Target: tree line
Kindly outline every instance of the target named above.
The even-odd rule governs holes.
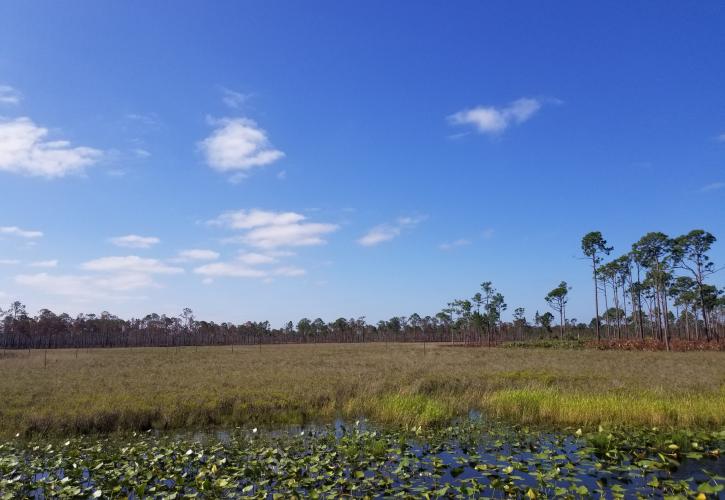
[[[584,236],[581,243],[583,254],[591,263],[593,281],[595,312],[593,323],[597,339],[641,339],[650,338],[662,342],[668,350],[672,339],[718,341],[723,337],[724,304],[723,291],[707,281],[719,270],[711,260],[708,254],[716,240],[712,234],[700,229],[695,229],[686,234],[672,238],[661,232],[649,232],[634,243],[629,251],[610,260],[604,261],[613,251],[599,231],[591,232]],[[604,309],[600,315],[600,297],[604,303]]]
[[[349,319],[342,317],[328,323],[320,319],[301,318],[296,324],[291,321],[280,328],[271,328],[269,321],[237,324],[198,320],[188,307],[178,316],[150,314],[142,318],[125,320],[107,312],[97,314],[80,314],[75,317],[43,309],[31,317],[22,303],[15,301],[6,310],[0,310],[0,346],[4,349],[34,349],[156,346],[166,347],[204,345],[245,345],[291,343],[357,342],[448,342],[472,345],[494,345],[507,340],[523,341],[532,338],[551,338],[555,332],[553,328],[554,316],[549,312],[542,314],[536,313],[534,323],[528,323],[523,308],[515,308],[512,321],[502,321],[501,314],[508,308],[503,295],[494,288],[490,282],[484,282],[472,298],[452,301],[437,314],[424,316],[414,313],[408,316],[397,316],[371,324],[363,317]],[[567,319],[565,331],[586,334],[588,325]]]
[[[31,317],[22,303],[15,301],[6,309],[0,308],[0,346],[4,349],[34,349],[110,347],[220,345],[248,345],[280,343],[363,342],[443,342],[490,346],[509,341],[524,341],[541,338],[611,340],[652,338],[669,348],[672,339],[714,341],[725,340],[725,299],[723,291],[707,281],[717,271],[708,254],[716,238],[703,230],[695,230],[673,239],[659,232],[648,233],[633,245],[629,252],[605,262],[613,249],[598,231],[588,233],[582,238],[581,250],[591,266],[593,280],[595,315],[589,323],[566,317],[566,308],[572,288],[563,280],[543,297],[550,311],[536,311],[530,324],[523,307],[514,308],[510,321],[504,321],[502,315],[508,308],[504,295],[486,280],[470,298],[452,300],[435,315],[396,316],[370,325],[365,318],[339,318],[331,322],[306,318],[273,329],[269,322],[218,323],[196,319],[191,309],[186,308],[177,316],[150,314],[142,318],[125,320],[106,312],[99,314],[81,314],[75,317],[43,309]]]

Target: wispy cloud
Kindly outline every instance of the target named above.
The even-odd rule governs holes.
[[[214,262],[194,268],[194,273],[204,276],[204,282],[208,284],[215,278],[222,277],[249,278],[257,278],[269,281],[277,277],[290,277],[301,276],[306,273],[305,269],[283,262],[288,258],[296,255],[288,248],[321,245],[326,243],[325,236],[337,230],[339,225],[329,223],[309,222],[305,216],[296,212],[272,211],[256,209],[245,209],[224,213],[206,223],[213,226],[221,226],[231,230],[240,231],[237,235],[221,241],[240,244],[248,247],[239,252],[235,259],[223,262]]]
[[[200,261],[209,260],[215,260],[219,258],[220,254],[216,251],[205,249],[188,249],[180,251],[177,257],[173,260],[176,262]]]
[[[251,246],[262,248],[273,248],[289,246],[305,246],[322,245],[326,242],[323,236],[337,230],[338,226],[334,224],[320,223],[302,223],[298,224],[274,225],[259,227],[251,230],[245,235],[244,240]]]
[[[22,96],[19,91],[12,87],[12,86],[0,84],[0,104],[7,105],[16,105],[20,103]]]
[[[531,98],[519,98],[508,105],[503,107],[487,106],[480,106],[460,111],[448,117],[449,122],[453,125],[472,125],[479,133],[493,135],[500,134],[513,125],[524,123],[536,114],[542,106],[542,100]]]
[[[238,261],[248,265],[252,265],[269,264],[277,262],[278,258],[272,255],[253,252],[241,252],[237,257]]]
[[[182,268],[170,266],[156,259],[147,259],[136,256],[114,256],[95,259],[82,264],[81,268],[89,274],[51,274],[44,272],[33,274],[22,274],[15,276],[15,282],[19,285],[31,288],[41,293],[70,297],[73,301],[83,302],[100,299],[107,300],[120,300],[139,299],[139,295],[128,295],[133,291],[148,288],[159,288],[161,285],[154,281],[154,276],[180,274],[184,272]],[[36,262],[34,267],[55,267],[50,265],[53,261]]]
[[[143,158],[143,159],[147,158],[151,156],[151,154],[148,150],[141,148],[133,148],[132,153],[138,158]]]
[[[138,298],[126,294],[131,291],[146,288],[158,287],[149,275],[141,273],[125,273],[106,276],[76,275],[72,274],[60,275],[54,275],[43,272],[35,274],[23,274],[15,277],[15,282],[19,285],[28,287],[42,293],[69,297],[75,301],[84,302],[95,299],[114,300],[120,300]]]
[[[714,182],[703,186],[700,190],[701,192],[705,192],[717,190],[724,188],[725,188],[725,182]]]
[[[39,238],[43,236],[43,232],[39,231],[27,230],[22,229],[16,226],[0,226],[0,235],[8,235],[15,236],[28,239],[32,239]]]
[[[53,260],[49,260],[35,261],[30,263],[29,265],[30,267],[41,268],[54,268],[58,266],[59,261],[56,259],[51,259]]]
[[[249,278],[257,278],[270,279],[276,277],[292,277],[305,275],[306,271],[300,267],[288,265],[269,267],[273,264],[277,264],[280,257],[294,255],[288,252],[272,251],[267,253],[247,252],[240,252],[235,260],[227,262],[217,262],[200,266],[194,269],[194,273],[202,275],[209,279],[220,277]]]
[[[485,239],[490,239],[494,237],[495,231],[493,228],[487,228],[482,231],[481,236]]]
[[[294,277],[306,275],[306,270],[293,266],[285,266],[273,268],[261,268],[250,265],[240,261],[234,262],[223,262],[213,263],[198,267],[194,269],[194,273],[210,278],[228,277],[237,278],[262,278],[285,277]]]
[[[218,217],[208,222],[210,225],[219,225],[228,227],[232,229],[250,229],[256,227],[272,225],[284,225],[297,223],[305,219],[304,215],[293,212],[281,212],[252,209],[248,210],[242,209],[235,211],[225,212]]]
[[[156,259],[150,258],[144,258],[133,255],[128,256],[114,256],[104,257],[85,262],[81,266],[83,270],[102,272],[122,272],[152,274],[179,274],[184,272],[183,268],[170,266]]]
[[[157,127],[162,123],[157,113],[149,112],[151,113],[127,113],[124,117],[128,120],[139,124],[148,127]]]
[[[388,223],[375,226],[360,238],[356,241],[361,245],[366,246],[374,246],[384,242],[389,241],[399,236],[404,229],[413,228],[425,219],[425,216],[418,216],[414,217],[401,217],[397,219],[395,223]]]
[[[68,175],[81,173],[88,167],[96,163],[103,154],[100,150],[89,147],[73,147],[68,141],[62,140],[47,141],[46,137],[49,133],[48,129],[36,125],[30,118],[21,117],[10,120],[0,121],[0,171],[49,178],[56,178]]]
[[[284,153],[271,145],[265,130],[261,129],[254,121],[246,118],[226,118],[219,120],[212,120],[211,123],[216,127],[210,136],[203,140],[199,145],[206,157],[207,164],[215,170],[225,173],[245,174],[251,169],[270,164],[284,157]]]
[[[459,247],[470,245],[471,243],[469,240],[461,238],[450,242],[445,242],[439,245],[439,249],[446,251],[452,250]]]
[[[200,266],[194,269],[194,273],[210,278],[217,277],[255,278],[262,278],[267,276],[267,273],[263,270],[252,267],[240,262],[218,262]]]
[[[280,212],[252,209],[224,213],[208,223],[215,225],[221,225],[234,229],[241,229],[246,230],[243,234],[231,240],[258,248],[269,249],[281,247],[309,246],[325,244],[326,242],[323,236],[337,230],[339,226],[335,224],[306,222],[306,216],[295,212]]]
[[[127,235],[110,238],[110,242],[116,246],[121,247],[147,249],[161,242],[159,238],[151,236],[142,236],[131,234]]]
[[[722,142],[725,143],[725,133],[721,133],[723,134],[718,135],[716,139],[718,142]]]
[[[14,259],[0,259],[0,265],[16,265],[20,263],[20,260]]]
[[[225,87],[220,87],[222,94],[222,102],[230,108],[235,109],[240,109],[252,96],[252,94],[246,94],[235,91]]]

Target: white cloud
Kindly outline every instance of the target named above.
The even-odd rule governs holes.
[[[139,273],[121,273],[116,275],[106,276],[71,275],[54,275],[43,272],[43,273],[19,275],[15,277],[15,282],[20,285],[26,286],[47,294],[67,296],[79,301],[86,301],[92,299],[121,299],[134,298],[118,294],[144,288],[159,287],[147,274]]]
[[[225,105],[233,109],[238,109],[242,107],[252,96],[252,94],[244,94],[221,86],[222,96],[222,100]]]
[[[496,231],[492,228],[487,228],[482,231],[482,237],[485,239],[490,239],[494,236],[495,232]]]
[[[44,293],[69,297],[77,301],[88,301],[93,299],[114,300],[139,299],[139,295],[128,295],[133,291],[146,288],[160,288],[159,284],[154,281],[153,275],[166,275],[184,273],[183,269],[167,265],[155,259],[148,259],[135,256],[105,257],[83,263],[80,268],[93,273],[89,274],[51,274],[44,272],[33,274],[22,274],[15,276],[15,283]],[[29,264],[34,267],[55,267],[58,261],[40,261]]]
[[[14,259],[0,259],[0,265],[16,265],[20,263],[20,260]]]
[[[283,247],[319,245],[326,243],[324,236],[338,229],[336,224],[308,222],[304,215],[295,212],[269,211],[253,209],[226,212],[207,224],[222,226],[234,230],[242,230],[241,234],[222,241],[238,243],[258,249],[257,251],[241,250],[234,260],[226,262],[214,262],[194,268],[194,273],[204,276],[204,283],[209,283],[216,277],[257,278],[267,282],[277,277],[292,277],[304,275],[306,271],[299,267],[281,264],[280,259],[296,255]]]
[[[277,262],[278,259],[274,256],[268,254],[264,254],[252,252],[243,252],[238,255],[237,260],[245,264],[250,265],[270,264],[271,263]]]
[[[132,234],[111,238],[109,241],[116,246],[130,248],[148,248],[159,243],[160,239],[156,237],[148,237]]]
[[[43,237],[43,232],[39,231],[24,230],[16,226],[0,226],[0,235],[8,235],[17,236],[22,238],[33,239]]]
[[[439,245],[439,249],[446,251],[451,250],[455,248],[463,246],[470,245],[470,241],[466,239],[459,239],[449,242],[445,242]]]
[[[215,219],[208,222],[213,225],[222,225],[234,229],[249,229],[262,226],[291,224],[303,221],[306,216],[293,212],[279,212],[267,211],[256,209],[226,212]]]
[[[281,170],[276,174],[276,178],[279,180],[286,180],[287,176],[287,174],[286,170]]]
[[[385,224],[376,226],[370,229],[365,235],[358,239],[358,243],[364,246],[373,246],[383,242],[391,240],[399,235],[401,231],[400,227],[396,226],[386,225]]]
[[[57,267],[59,261],[57,259],[53,259],[51,260],[35,261],[30,263],[29,265],[30,267],[43,268],[53,268]]]
[[[189,249],[180,251],[176,260],[177,261],[204,260],[215,260],[219,258],[220,254],[216,251],[204,249]]]
[[[22,97],[19,91],[8,85],[0,85],[0,104],[9,105],[16,105],[20,103]]]
[[[230,277],[253,278],[262,278],[267,276],[267,272],[244,264],[245,263],[225,262],[218,262],[201,266],[194,269],[194,273],[209,277]]]
[[[485,134],[497,134],[501,133],[514,124],[520,124],[531,118],[542,107],[542,103],[539,99],[525,98],[520,98],[507,106],[498,108],[493,106],[480,106],[460,111],[448,117],[449,122],[454,125],[471,125],[475,127],[478,132]]]
[[[300,224],[270,225],[256,228],[251,230],[243,237],[243,241],[252,246],[260,248],[274,248],[288,246],[305,246],[320,245],[327,242],[321,237],[338,229],[338,225],[323,223],[305,223]]]
[[[248,231],[240,236],[226,241],[234,241],[250,245],[259,248],[269,249],[288,246],[303,246],[320,245],[326,243],[322,236],[337,230],[339,226],[333,224],[304,222],[307,218],[301,214],[293,212],[277,212],[252,209],[225,213],[208,223],[215,225],[223,225],[232,229],[244,229]]]
[[[700,190],[701,192],[705,192],[717,190],[724,188],[725,188],[725,182],[716,182],[703,186]]]
[[[304,269],[292,266],[288,266],[284,267],[281,267],[273,270],[271,274],[274,276],[295,277],[304,275],[307,273]]]
[[[72,147],[68,141],[61,140],[53,141],[44,140],[48,133],[48,129],[36,125],[33,121],[26,117],[21,117],[11,120],[0,121],[0,171],[50,178],[62,177],[69,174],[75,174],[83,172],[85,168],[96,163],[103,154],[100,150],[88,147]]]
[[[244,262],[219,262],[204,265],[194,269],[194,273],[202,275],[209,279],[215,277],[255,278],[268,278],[277,276],[292,277],[302,276],[306,273],[304,269],[292,266],[287,266],[270,269],[262,269],[256,268]]]
[[[717,138],[717,141],[720,142],[725,142],[725,133],[721,133]]]
[[[138,256],[130,255],[132,256],[113,256],[100,258],[86,262],[81,265],[83,269],[91,271],[104,272],[141,273],[146,274],[177,274],[185,272],[182,268],[169,266],[156,259],[148,258],[142,258]]]
[[[250,169],[272,163],[284,157],[284,153],[271,145],[266,133],[263,129],[259,128],[255,122],[246,118],[229,118],[212,122],[217,127],[212,134],[200,143],[200,147],[205,154],[208,165],[217,171],[224,172],[246,173]]]
[[[360,245],[367,246],[374,246],[393,239],[400,235],[404,229],[415,227],[419,223],[425,219],[424,215],[415,217],[399,217],[396,222],[392,224],[382,224],[372,227],[367,233],[357,240]]]

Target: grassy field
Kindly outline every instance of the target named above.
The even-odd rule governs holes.
[[[169,348],[47,351],[47,365],[44,351],[0,353],[0,435],[34,432],[71,433],[157,428],[198,428],[219,425],[280,425],[365,416],[383,424],[427,426],[444,423],[475,408],[492,417],[521,423],[591,427],[602,424],[719,428],[725,425],[725,352],[625,352],[582,350],[469,348],[428,345],[426,355],[420,344],[332,344],[246,347]]]

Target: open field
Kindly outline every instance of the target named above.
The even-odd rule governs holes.
[[[34,432],[66,434],[100,431],[210,427],[217,425],[279,425],[365,416],[382,424],[427,426],[446,422],[475,408],[493,417],[523,423],[593,427],[600,424],[719,428],[725,425],[725,352],[631,352],[582,350],[454,348],[442,345],[427,346],[425,356],[422,344],[384,344],[380,343],[239,347],[103,349],[93,350],[55,350],[45,351],[12,351],[0,356],[0,432],[6,436]]]

